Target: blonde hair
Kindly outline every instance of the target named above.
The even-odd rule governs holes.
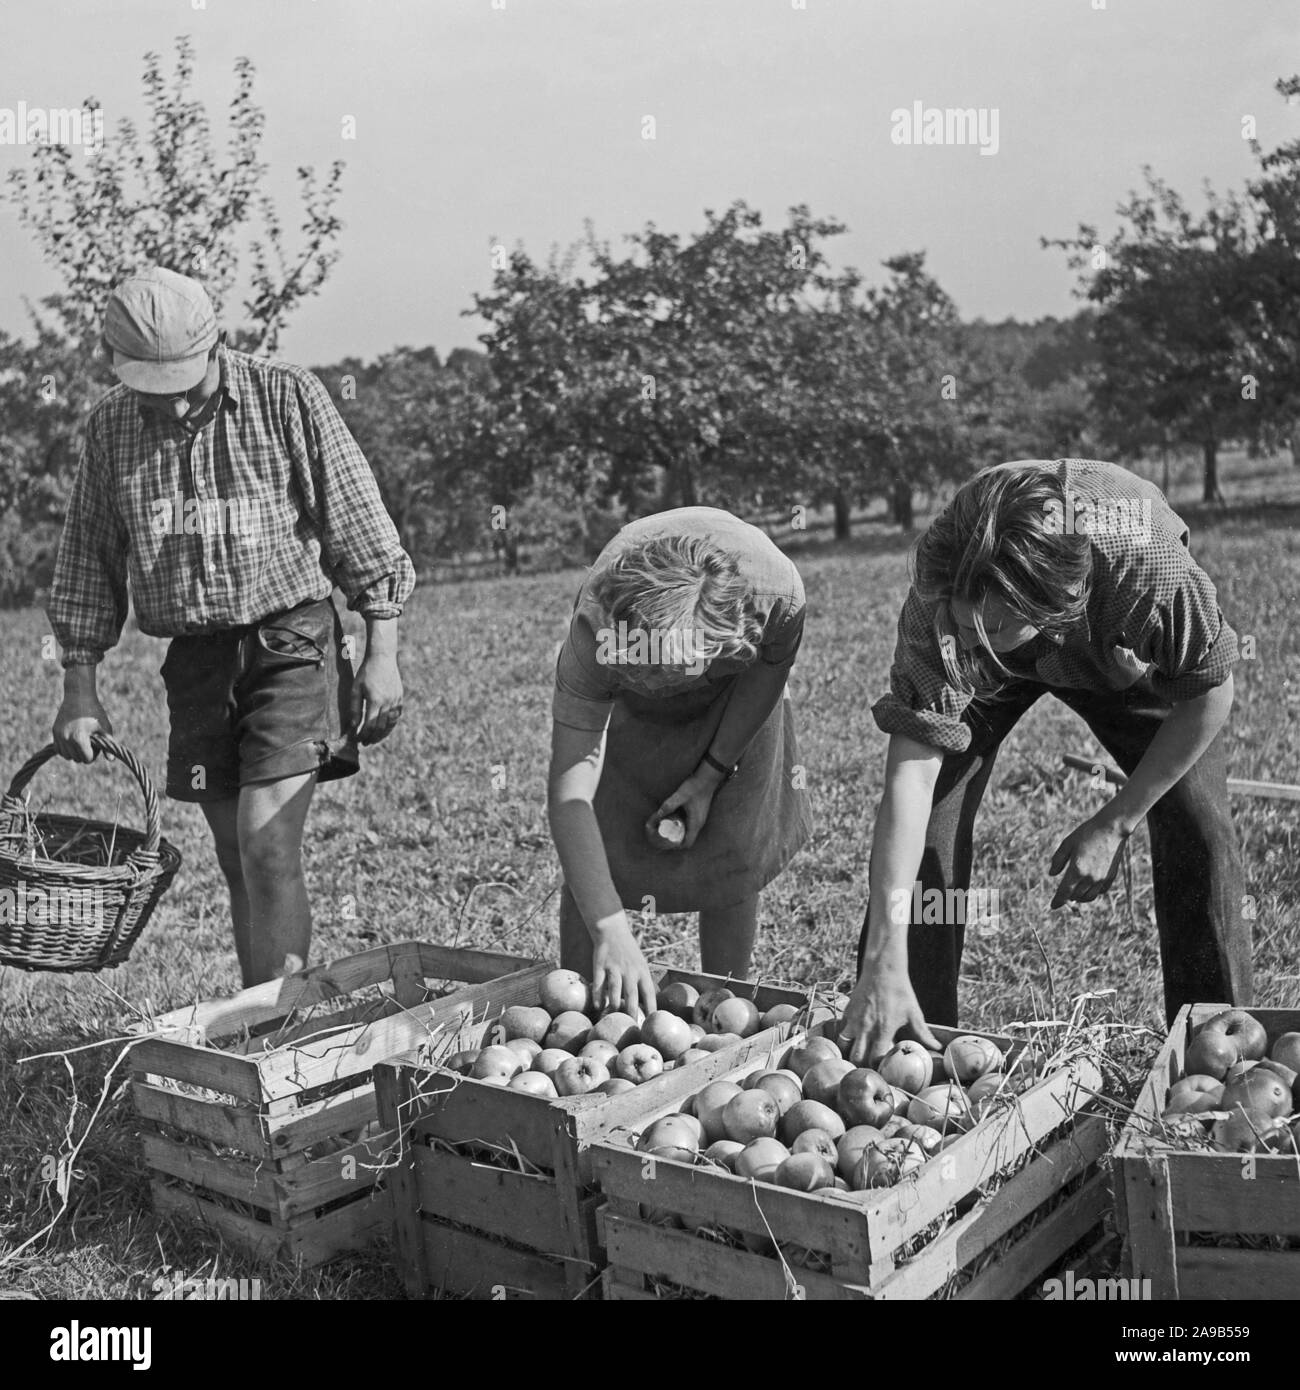
[[[1060,638],[1083,617],[1091,591],[1091,548],[1087,535],[1053,525],[1052,518],[1066,514],[1066,489],[1054,473],[1039,469],[1009,469],[995,466],[981,471],[965,485],[917,541],[909,557],[909,570],[919,597],[934,608],[934,629],[947,676],[956,689],[987,697],[995,695],[1013,676],[993,649],[985,627],[983,605],[991,597],[1044,636]],[[965,653],[957,642],[950,604],[955,598],[973,607],[972,623],[981,642],[978,650]]]
[[[734,557],[703,537],[663,536],[624,548],[591,582],[590,593],[613,627],[623,622],[629,632],[660,633],[692,631],[700,636],[694,648],[704,660],[733,659],[747,664],[757,657],[762,635],[749,587]]]

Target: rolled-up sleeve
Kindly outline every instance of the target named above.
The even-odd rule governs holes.
[[[398,618],[415,585],[415,571],[382,500],[374,474],[321,381],[305,370],[297,375],[300,411],[309,454],[310,480],[303,480],[309,511],[319,530],[323,569],[347,597],[349,607],[370,618]]]
[[[596,660],[597,648],[596,638],[586,618],[575,612],[568,635],[561,646],[557,657],[552,704],[552,718],[555,723],[578,730],[599,732],[607,727],[613,708],[614,683]]]
[[[48,610],[53,632],[62,650],[62,666],[98,664],[119,639],[128,611],[127,580],[129,534],[113,495],[105,459],[97,443],[93,418],[89,423],[57,553]]]
[[[1185,548],[1175,542],[1165,542],[1157,558],[1154,584],[1145,597],[1135,650],[1152,663],[1147,677],[1155,693],[1172,703],[1196,699],[1225,682],[1239,654],[1237,634],[1223,616],[1214,584]]]
[[[890,690],[874,704],[872,711],[877,726],[887,734],[900,734],[924,745],[945,751],[964,752],[970,744],[971,730],[961,717],[972,697],[950,685],[938,647],[931,614],[913,588],[908,595],[899,618],[896,646],[890,673]]]

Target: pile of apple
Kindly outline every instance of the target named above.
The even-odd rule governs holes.
[[[893,1185],[958,1138],[1002,1095],[1010,1095],[1033,1081],[1043,1059],[1026,1048],[1007,1071],[1007,1060],[994,1042],[974,1034],[956,1037],[940,1056],[911,1041],[898,1042],[875,1069],[857,1067],[828,1036],[810,1036],[795,1042],[782,1058],[780,1069],[755,1071],[739,1081],[717,1080],[705,1086],[676,1113],[655,1119],[636,1139],[636,1149],[651,1155],[718,1166],[740,1176],[809,1193],[828,1188],[855,1192]]]
[[[1269,1050],[1265,1026],[1245,1010],[1231,1008],[1203,1023],[1186,1048],[1183,1077],[1171,1086],[1162,1118],[1176,1135],[1181,1133],[1195,1140],[1208,1138],[1216,1151],[1235,1153],[1266,1151],[1293,1153],[1300,1149],[1300,1032],[1283,1033]]]
[[[557,969],[541,979],[538,1006],[510,1006],[488,1027],[488,1046],[456,1052],[441,1063],[446,1068],[481,1081],[545,1097],[569,1097],[594,1093],[618,1095],[672,1068],[698,1061],[763,1029],[803,1017],[792,1004],[780,1004],[762,1013],[753,1002],[722,986],[700,992],[685,982],[670,983],[658,992],[656,1010],[639,1021],[623,1011],[596,1015],[589,983],[573,970]]]

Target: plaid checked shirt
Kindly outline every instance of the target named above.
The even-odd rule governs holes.
[[[118,640],[127,612],[127,579],[142,632],[169,637],[252,623],[304,601],[326,598],[337,584],[354,610],[373,618],[398,617],[415,584],[413,567],[383,506],[372,472],[323,385],[307,370],[224,348],[219,350],[220,380],[215,411],[195,433],[144,409],[135,394],[123,385],[112,389],[92,410],[59,547],[48,612],[66,665],[97,663]]]
[[[1042,635],[1000,659],[1017,678],[1054,687],[1118,691],[1139,684],[1170,703],[1196,698],[1225,681],[1238,655],[1237,636],[1220,611],[1214,584],[1190,556],[1188,529],[1155,486],[1116,464],[1091,460],[1021,461],[1001,466],[1055,470],[1078,509],[1075,526],[1087,530],[1091,544],[1092,587],[1084,618],[1058,643]],[[950,684],[941,659],[933,612],[911,588],[902,609],[888,693],[873,706],[873,716],[882,732],[902,734],[930,747],[962,753],[969,746],[970,730],[961,717],[972,697]],[[1098,529],[1090,518],[1109,521]]]

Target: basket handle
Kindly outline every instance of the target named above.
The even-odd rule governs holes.
[[[108,734],[96,730],[91,733],[90,740],[93,747],[123,763],[136,779],[144,799],[146,819],[146,834],[143,852],[156,855],[160,840],[160,818],[158,798],[152,780],[144,766],[131,751]],[[19,798],[38,769],[59,754],[55,744],[50,743],[31,756],[16,772],[9,786],[8,795]]]

